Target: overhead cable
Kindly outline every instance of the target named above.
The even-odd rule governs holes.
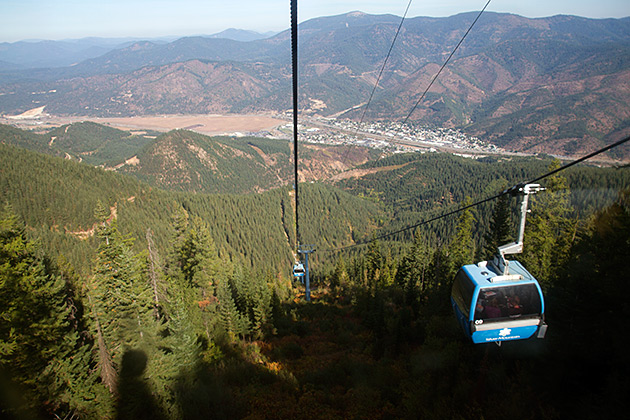
[[[388,233],[379,236],[363,242],[334,249],[325,250],[320,252],[328,252],[339,251],[349,249],[363,245],[401,233],[461,212],[493,200],[517,190],[520,186],[537,182],[593,157],[619,146],[630,141],[630,135],[616,142],[581,158],[566,164],[545,174],[523,183],[518,184],[495,195],[457,209],[401,229]]]
[[[376,81],[366,104],[359,122],[355,131],[354,136],[357,137],[365,117],[370,104],[372,100],[376,90],[378,86],[387,63],[391,55],[393,48],[398,37],[400,32],[409,10],[411,4],[413,0],[409,0],[405,11],[402,17],[385,59],[377,77]],[[343,157],[341,161],[342,164],[345,164],[348,155],[351,149],[348,148]]]
[[[354,136],[356,136],[363,122],[368,108],[370,104],[381,79],[383,72],[390,57],[394,46],[402,27],[410,7],[412,0],[409,0],[408,4],[401,20],[398,27],[389,49],[385,59],[381,68],[374,86],[364,109],[356,131]]]
[[[483,8],[479,13],[468,29],[448,57],[441,67],[438,72],[434,75],[429,84],[421,96],[415,104],[407,116],[404,120],[402,124],[404,126],[423,99],[435,81],[441,73],[451,59],[466,37],[472,29],[481,16],[488,6],[492,0],[488,0]]]
[[[298,170],[298,33],[297,10],[297,0],[291,0],[291,42],[292,64],[292,79],[293,101],[293,136],[294,158],[294,172],[295,210],[296,242],[296,250],[300,242],[299,217],[299,193]]]

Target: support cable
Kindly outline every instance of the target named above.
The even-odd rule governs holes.
[[[630,141],[630,135],[612,144],[598,150],[590,154],[562,166],[545,174],[526,182],[517,184],[493,196],[481,200],[466,206],[454,210],[432,218],[404,228],[373,238],[367,241],[333,249],[324,250],[319,252],[333,252],[350,249],[360,246],[404,232],[455,214],[482,204],[496,199],[504,195],[511,194],[516,191],[521,187],[527,184],[532,184],[555,174],[577,164],[621,145]]]
[[[401,20],[382,66],[379,72],[377,79],[365,106],[360,120],[355,131],[354,136],[357,137],[365,117],[370,104],[372,100],[376,90],[378,86],[387,63],[391,55],[393,48],[401,30],[403,24],[406,18],[408,11],[413,0],[409,0],[408,4]],[[345,164],[346,160],[351,149],[349,146],[341,161],[342,165]]]
[[[408,4],[398,27],[389,49],[383,64],[381,68],[374,86],[364,109],[356,131],[354,136],[357,136],[359,130],[364,120],[366,113],[381,79],[385,68],[388,61],[391,55],[393,48],[401,30],[403,24],[405,20],[410,7],[413,0],[409,0]]]
[[[300,239],[301,239],[299,227],[299,193],[298,170],[298,29],[297,6],[297,0],[291,0],[291,42],[292,64],[293,96],[293,128],[294,150],[294,166],[295,188],[295,210],[296,232],[296,251],[300,254],[305,254],[305,300],[310,302],[311,298],[309,272],[308,255],[316,250],[314,245],[302,245]]]
[[[292,78],[293,100],[293,126],[294,172],[295,210],[296,242],[296,250],[300,243],[299,216],[299,194],[298,171],[298,32],[297,9],[297,0],[291,0],[291,43],[292,65]]]
[[[400,126],[401,128],[405,125],[430,89],[448,63],[481,16],[492,0],[487,0],[486,4],[477,16],[441,67],[438,72],[434,75],[429,84]],[[390,48],[373,89],[366,105],[360,121],[355,132],[355,137],[357,137],[370,103],[380,80],[386,64],[389,58],[395,42],[401,29],[412,1],[410,0],[404,15],[400,23]],[[341,164],[345,163],[349,150],[345,154]]]
[[[483,8],[479,13],[468,29],[463,36],[439,70],[431,80],[429,84],[423,93],[404,120],[402,124],[404,126],[423,99],[433,84],[437,79],[441,73],[465,39],[474,26],[488,6],[492,0],[488,0]]]

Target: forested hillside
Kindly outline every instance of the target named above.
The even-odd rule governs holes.
[[[158,133],[150,132],[140,135],[135,135],[128,132],[94,123],[89,121],[60,126],[50,131],[47,135],[50,139],[48,144],[53,148],[76,159],[92,165],[114,166],[122,163],[139,152],[143,147],[152,142]]]
[[[630,365],[622,329],[630,312],[625,267],[630,251],[630,167],[563,166],[549,155],[477,155],[472,158],[436,152],[389,154],[382,149],[300,143],[299,163],[288,141],[250,137],[209,137],[182,129],[164,133],[120,130],[86,121],[38,134],[0,124],[0,418],[89,420],[300,419],[617,419],[629,412]],[[397,34],[398,16],[354,13],[305,21],[300,27],[300,107],[302,114],[394,121],[407,115],[430,79],[436,81],[408,122],[460,128],[508,149],[578,156],[623,137],[629,131],[630,19],[586,19],[570,16],[530,19],[508,14],[485,13],[439,79],[431,79],[477,15],[469,12],[446,18],[408,18]],[[26,69],[0,63],[0,113],[16,113],[30,109],[68,115],[127,115],[169,113],[286,112],[289,106],[289,33],[247,42],[191,37],[168,43],[139,42],[63,69]],[[469,287],[470,329],[501,325],[499,344],[473,344],[453,317],[460,284],[453,281],[461,266],[475,263],[484,270],[499,247],[516,239],[519,201],[505,189],[538,179],[544,188],[530,198],[522,252],[511,256],[529,270],[544,298],[534,316],[548,326],[545,339],[520,339],[510,330],[532,322],[531,312],[509,312],[492,321],[471,317],[481,308]],[[292,275],[298,245],[313,244],[309,261],[310,289]],[[395,32],[398,36],[382,79],[378,71]],[[363,106],[378,74],[381,83],[366,114]],[[513,272],[488,281],[520,283]],[[616,157],[628,158],[628,144],[614,149]],[[504,293],[485,288],[488,297]]]
[[[152,141],[157,133],[146,132],[142,135],[134,135],[127,132],[87,121],[62,126],[51,130],[43,135],[5,125],[0,124],[0,142],[40,152],[85,162],[92,165],[113,166],[124,163],[126,159],[133,157],[145,146]]]
[[[545,173],[551,162],[551,158],[489,157],[476,160],[445,154],[403,154],[388,157],[359,166],[356,172],[362,175],[334,181],[334,185],[351,193],[381,204],[390,223],[385,223],[384,233],[396,231],[460,207],[467,197],[478,201],[494,195],[509,187],[535,178]],[[574,214],[583,217],[613,202],[619,191],[630,184],[630,171],[626,168],[602,168],[582,166],[568,169],[565,173],[571,192],[569,197]],[[454,232],[455,222],[451,217],[421,227],[421,231],[430,238],[433,244],[444,242],[439,238],[450,237]],[[481,205],[475,209],[476,222],[472,231],[479,245],[489,230],[493,202]],[[413,230],[396,238],[410,240]],[[514,199],[511,204],[515,215],[518,201]]]
[[[250,137],[211,137],[184,130],[176,130],[161,135],[152,143],[135,156],[133,160],[118,168],[118,172],[131,175],[152,185],[171,190],[195,192],[216,193],[226,192],[233,193],[263,192],[292,183],[293,173],[292,151],[288,140]],[[301,172],[300,181],[313,181],[325,179],[346,169],[365,162],[378,156],[378,152],[365,148],[353,148],[353,153],[349,153],[349,146],[302,144],[300,148]]]
[[[225,256],[242,260],[248,266],[263,265],[271,270],[286,273],[293,258],[291,253],[295,240],[292,192],[286,187],[255,195],[239,195],[229,194],[213,195],[167,192],[139,182],[132,178],[79,163],[43,155],[6,145],[0,144],[0,199],[12,205],[15,211],[55,254],[65,254],[84,273],[89,267],[90,260],[88,256],[96,222],[94,211],[99,202],[119,221],[122,231],[135,237],[145,245],[147,230],[152,231],[159,250],[163,252],[168,242],[171,219],[183,209],[192,217],[198,217],[208,224],[211,234],[219,249]],[[375,204],[327,186],[314,184],[303,187],[303,202],[315,212],[309,213],[311,227],[306,234],[308,239],[330,246],[348,245],[361,238],[366,238],[375,225],[379,212]]]
[[[455,270],[505,239],[495,234],[507,211],[498,204],[461,213],[452,219],[453,231],[418,230],[413,241],[374,241],[345,255],[330,249],[368,240],[380,228],[412,214],[432,214],[431,201],[444,211],[464,197],[493,192],[489,185],[526,179],[557,166],[558,162],[522,160],[480,162],[443,155],[400,155],[370,165],[389,169],[344,183],[354,195],[324,184],[302,184],[301,193],[303,240],[319,245],[313,261],[314,303],[301,300],[302,287],[287,278],[294,241],[291,191],[285,187],[254,195],[211,195],[164,191],[116,173],[2,144],[0,148],[0,317],[0,409],[5,418],[26,418],[253,419],[300,418],[584,418],[617,416],[629,408],[623,393],[628,384],[628,362],[618,335],[628,304],[612,304],[627,292],[627,284],[619,281],[619,268],[630,252],[630,210],[627,191],[611,192],[627,182],[627,169],[580,168],[545,179],[546,190],[533,197],[525,237],[525,253],[519,258],[539,279],[546,295],[548,332],[546,339],[473,346],[457,329],[448,298]],[[481,241],[476,227],[485,217],[494,228]],[[413,196],[426,197],[403,206]],[[395,182],[406,179],[407,191]]]
[[[43,242],[66,243],[65,252],[78,252],[70,243],[91,235],[95,221],[93,211],[99,200],[123,221],[124,230],[144,242],[147,229],[152,228],[160,249],[166,242],[167,224],[180,206],[214,225],[212,235],[218,246],[230,255],[247,255],[248,264],[286,261],[294,244],[292,194],[287,188],[291,174],[288,143],[276,140],[249,138],[212,138],[187,131],[173,131],[159,137],[138,154],[138,164],[121,166],[120,170],[144,180],[149,184],[135,182],[129,178],[71,162],[49,158],[3,145],[2,193],[28,225],[50,238]],[[307,185],[303,193],[302,219],[306,240],[327,247],[346,246],[365,239],[378,227],[381,234],[394,231],[456,208],[467,196],[479,200],[544,173],[550,159],[489,157],[477,161],[444,154],[404,154],[370,161],[345,175],[335,176],[333,184],[356,197],[316,184]],[[620,188],[630,183],[627,169],[599,168],[582,166],[565,172],[572,191],[570,198],[577,214],[583,217],[612,202]],[[303,145],[305,179],[324,179],[340,170],[339,162],[349,155],[344,148]],[[57,129],[60,145],[53,152],[66,153],[62,143],[78,135],[86,140],[74,142],[73,150],[79,155],[79,149],[95,149],[96,140],[89,140],[90,133],[124,143],[136,137],[120,137],[124,132],[89,123],[81,123]],[[52,135],[38,135],[5,126],[2,142],[51,151],[45,140]],[[435,243],[453,234],[454,221],[446,219],[421,228]],[[474,236],[479,244],[488,230],[492,202],[478,208]],[[269,191],[256,195],[198,195],[167,192],[155,187],[178,191],[225,192]],[[371,155],[353,152],[345,165],[368,160]],[[409,238],[410,230],[394,239]],[[270,237],[272,248],[262,245]]]
[[[132,176],[153,186],[169,190],[208,193],[239,193],[262,192],[289,184],[293,177],[292,149],[288,140],[250,137],[207,136],[187,130],[175,130],[165,133],[146,131],[136,134],[95,123],[86,121],[62,126],[40,134],[0,124],[0,143],[8,144],[35,151],[71,159]],[[381,154],[378,150],[360,147],[304,143],[300,148],[300,182],[323,180],[355,166],[378,158]]]

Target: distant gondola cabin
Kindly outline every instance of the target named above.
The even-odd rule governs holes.
[[[301,263],[296,263],[293,268],[293,275],[296,277],[303,277],[305,274],[305,269],[303,264]]]
[[[474,343],[502,342],[512,340],[528,339],[538,332],[539,337],[544,336],[546,329],[544,322],[544,301],[541,289],[536,279],[517,261],[509,261],[509,275],[501,275],[494,265],[485,261],[478,264],[465,265],[458,271],[453,284],[451,301],[456,317],[464,332]]]

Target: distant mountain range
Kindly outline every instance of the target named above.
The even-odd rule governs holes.
[[[408,121],[436,126],[456,127],[512,150],[580,155],[627,135],[630,131],[630,18],[597,20],[568,16],[532,19],[509,14],[485,13]],[[139,41],[69,67],[11,70],[6,62],[0,74],[0,113],[15,114],[44,105],[47,113],[64,115],[121,116],[140,114],[282,112],[291,108],[289,31],[285,31],[269,38],[240,41],[225,38],[189,37],[166,43]],[[357,12],[312,20],[300,24],[300,108],[303,113],[359,119],[373,87],[401,18],[391,15],[369,15]],[[476,16],[473,12],[445,18],[418,17],[406,20],[365,118],[369,120],[404,120]],[[629,148],[616,151],[621,156],[630,156]],[[0,54],[0,61],[9,61]]]
[[[48,40],[27,40],[10,43],[0,43],[0,71],[33,68],[55,68],[75,65],[83,61],[99,57],[111,51],[125,48],[138,42],[147,41],[159,45],[173,42],[182,37],[172,37],[144,38],[104,38],[94,37],[56,41]],[[260,33],[254,31],[231,28],[215,34],[201,36],[206,38],[221,39],[227,39],[244,42],[268,38],[276,34],[275,32]]]
[[[231,28],[228,29],[213,35],[208,36],[206,37],[213,38],[218,38],[229,39],[237,41],[246,42],[269,38],[277,34],[277,32],[269,32],[261,33],[254,31]]]

